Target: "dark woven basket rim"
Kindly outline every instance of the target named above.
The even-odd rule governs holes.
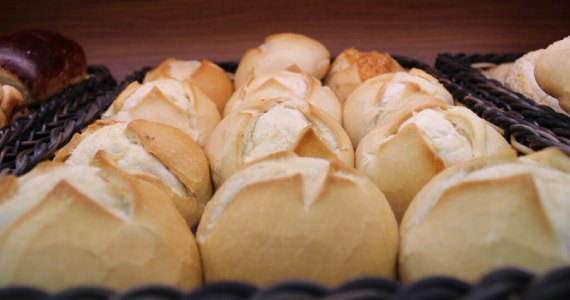
[[[570,295],[570,266],[553,269],[543,274],[537,275],[521,269],[513,268],[501,268],[489,273],[475,283],[471,283],[453,278],[439,276],[429,277],[404,285],[395,280],[379,277],[368,277],[351,280],[335,288],[329,288],[313,282],[304,280],[290,280],[281,282],[262,288],[241,282],[227,281],[205,284],[191,291],[164,285],[146,285],[134,287],[122,292],[117,292],[107,288],[92,286],[79,286],[55,293],[51,293],[35,288],[23,286],[0,287],[0,300],[16,299],[31,300],[47,299],[60,300],[145,300],[149,299],[164,300],[233,299],[237,300],[317,299],[337,300],[378,299],[402,300],[406,299],[493,300],[502,299],[507,300],[522,299],[526,300],[569,299]]]
[[[462,53],[454,55],[446,53],[437,56],[435,68],[445,77],[439,79],[450,92],[456,101],[461,103],[495,126],[511,144],[515,148],[522,154],[526,154],[550,147],[558,148],[563,152],[570,156],[570,116],[555,112],[552,108],[537,103],[521,94],[506,87],[496,80],[487,78],[477,69],[472,67],[473,64],[488,62],[496,65],[507,62],[513,62],[523,54],[481,54],[466,55]]]

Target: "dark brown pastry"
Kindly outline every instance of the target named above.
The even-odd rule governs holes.
[[[80,45],[75,41],[55,32],[40,30],[19,30],[0,35],[0,83],[14,86],[20,91],[28,106],[36,104],[59,92],[66,86],[83,80],[86,76],[86,57]]]

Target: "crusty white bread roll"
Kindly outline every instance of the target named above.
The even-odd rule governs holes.
[[[411,204],[400,226],[401,240],[399,267],[400,278],[405,282],[411,282],[427,276],[449,276],[473,282],[477,281],[488,272],[500,267],[518,267],[534,272],[543,272],[552,268],[570,263],[570,159],[560,151],[552,148],[517,159],[515,151],[484,158],[475,159],[452,167],[439,174],[421,190]]]
[[[542,90],[536,81],[534,76],[535,72],[535,65],[539,57],[544,50],[544,49],[534,51],[530,52],[515,61],[506,74],[504,85],[509,88],[524,95],[539,104],[547,105],[559,113],[567,113],[561,108],[557,99],[550,96]]]
[[[209,161],[213,183],[216,189],[238,169],[245,164],[277,152],[292,150],[300,156],[325,158],[331,160],[337,159],[351,166],[354,166],[354,151],[348,136],[339,123],[335,121],[327,114],[305,102],[278,98],[246,104],[223,119],[207,140],[204,150]]]
[[[319,42],[304,35],[293,33],[282,33],[270,35],[266,37],[263,44],[255,48],[249,49],[241,59],[235,74],[234,83],[236,90],[244,84],[248,75],[256,77],[283,70],[292,65],[296,65],[304,71],[310,74],[320,80],[324,78],[328,71],[330,64],[330,54],[327,48]]]
[[[165,284],[187,289],[195,288],[201,285],[202,279],[200,259],[195,239],[185,222],[163,192],[148,183],[111,170],[79,165],[74,166],[55,162],[47,162],[40,164],[27,174],[19,178],[10,175],[0,179],[0,286],[30,286],[54,292],[82,285],[95,285],[117,290],[122,290],[144,284]]]
[[[328,113],[340,124],[342,121],[342,106],[335,94],[327,87],[323,87],[321,81],[317,79],[308,73],[303,71],[295,65],[293,65],[285,70],[253,78],[249,77],[244,85],[239,88],[231,97],[226,106],[223,116],[227,116],[233,110],[238,109],[241,104],[245,102],[253,102],[265,99],[272,99],[280,97],[298,98],[306,101]]]
[[[0,35],[0,83],[10,85],[18,89],[24,98],[26,105],[35,105],[59,92],[68,85],[82,81],[87,75],[86,57],[81,46],[75,41],[58,33],[45,30],[20,30],[6,33]]]
[[[536,62],[534,72],[535,77],[538,84],[546,93],[559,100],[560,107],[570,114],[570,36],[562,40],[555,42],[544,50]]]
[[[398,244],[398,229],[394,216],[381,191],[365,176],[351,167],[338,161],[328,161],[323,159],[299,157],[290,152],[275,154],[246,166],[225,182],[206,207],[203,219],[198,228],[197,238],[202,258],[205,282],[212,282],[224,280],[238,280],[261,286],[289,279],[308,279],[333,287],[355,278],[366,276],[380,276],[394,278]]]
[[[343,113],[343,126],[351,138],[352,143],[356,147],[364,136],[378,123],[379,119],[388,111],[397,112],[405,108],[410,106],[408,102],[417,98],[425,98],[425,96],[433,96],[429,99],[444,103],[453,104],[453,99],[451,95],[434,77],[419,69],[413,69],[408,72],[389,73],[372,78],[360,85],[348,98],[344,104]]]
[[[8,85],[4,85],[0,84],[0,128],[9,125],[13,124],[16,118],[22,116],[28,116],[28,111],[25,102],[21,94],[17,89],[13,87]]]
[[[336,57],[325,80],[325,85],[329,86],[343,104],[350,94],[362,83],[369,79],[386,73],[401,72],[405,71],[403,67],[387,53],[381,53],[375,50],[368,52],[361,52],[354,48],[350,48],[345,50]]]
[[[174,58],[169,58],[160,64],[154,69],[146,73],[143,83],[164,79],[175,79],[180,81],[189,80],[194,87],[196,87],[215,103],[220,114],[222,114],[227,101],[228,101],[234,91],[233,83],[223,69],[211,61],[204,59],[202,61],[192,60],[185,61]]]
[[[58,152],[54,160],[71,164],[106,166],[144,180],[156,186],[168,196],[190,227],[197,226],[205,205],[212,195],[212,188],[208,162],[201,148],[190,137],[180,130],[165,124],[140,119],[131,122],[99,121],[89,127],[81,134],[76,134],[69,143]]]
[[[479,157],[495,154],[512,149],[508,142],[482,119],[468,109],[440,104],[435,106],[431,105],[422,105],[402,111],[385,119],[383,123],[376,126],[361,142],[356,151],[356,168],[368,176],[382,190],[395,213],[397,220],[401,220],[409,204],[419,190],[437,174],[446,168],[456,163]]]
[[[221,117],[214,103],[198,89],[187,81],[180,81],[172,79],[164,79],[146,83],[142,85],[135,81],[128,86],[117,98],[109,108],[102,116],[103,120],[131,121],[138,119],[143,119],[166,124],[179,128],[195,140],[200,146],[204,145],[206,139],[220,121]]]
[[[501,63],[503,64],[495,65],[487,70],[483,70],[482,72],[486,77],[497,80],[498,81],[503,84],[504,84],[506,75],[513,64],[514,63]]]

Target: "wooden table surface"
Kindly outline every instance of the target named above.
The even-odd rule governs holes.
[[[186,59],[198,59],[207,58],[214,61],[238,61],[247,49],[258,46],[268,34],[282,32],[295,32],[304,34],[321,41],[334,56],[349,46],[362,50],[375,50],[413,57],[433,65],[436,54],[444,52],[489,53],[525,52],[541,48],[570,34],[570,1],[442,1],[407,0],[393,1],[302,1],[297,0],[257,1],[183,1],[179,0],[157,1],[92,1],[55,1],[33,0],[29,1],[2,1],[0,12],[0,33],[18,29],[35,28],[55,30],[75,39],[84,47],[90,64],[103,64],[109,67],[118,80],[140,67],[154,65],[171,56]]]

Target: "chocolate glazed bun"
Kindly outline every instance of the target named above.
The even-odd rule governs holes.
[[[10,32],[0,36],[0,83],[12,85],[22,93],[27,105],[37,104],[55,94],[68,85],[79,82],[85,78],[87,69],[86,58],[82,48],[77,42],[58,33],[44,30],[23,30]]]

